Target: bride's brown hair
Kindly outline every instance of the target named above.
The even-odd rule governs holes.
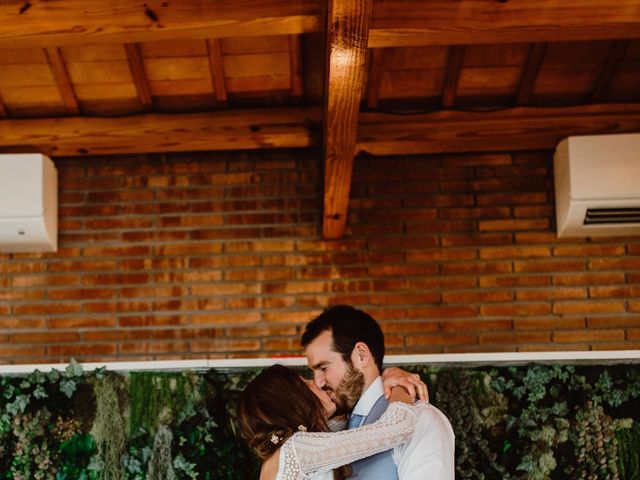
[[[320,401],[295,371],[281,365],[275,365],[266,369],[251,381],[240,395],[238,407],[238,419],[242,435],[250,446],[255,450],[261,459],[268,459],[291,436],[296,433],[301,425],[309,431],[328,431],[325,410]]]

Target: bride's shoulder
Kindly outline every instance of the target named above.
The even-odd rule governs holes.
[[[273,455],[263,462],[260,475],[260,480],[275,480],[278,472],[280,455],[280,449],[278,449]]]

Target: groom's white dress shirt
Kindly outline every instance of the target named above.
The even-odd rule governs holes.
[[[424,403],[419,403],[414,406],[419,413],[414,433],[409,442],[394,448],[393,459],[397,467],[399,480],[455,480],[455,461],[454,456],[455,436],[449,420],[434,406]],[[352,413],[366,417],[380,396],[384,394],[382,378],[378,377],[361,396]]]

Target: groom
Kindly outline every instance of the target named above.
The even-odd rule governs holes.
[[[307,325],[301,341],[310,368],[313,372],[316,386],[326,391],[337,406],[337,414],[349,414],[348,429],[371,423],[378,419],[387,408],[388,403],[384,395],[381,373],[385,347],[383,334],[377,322],[365,312],[350,306],[338,305],[327,309]],[[412,439],[398,450],[396,458],[392,458],[393,451],[389,450],[352,464],[353,476],[361,480],[406,480],[411,479],[454,480],[454,435],[449,422],[443,414],[433,406],[429,405],[421,409]]]

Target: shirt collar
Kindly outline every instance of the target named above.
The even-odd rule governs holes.
[[[366,417],[377,401],[384,393],[382,378],[379,375],[363,393],[353,409],[352,414],[362,415]]]

